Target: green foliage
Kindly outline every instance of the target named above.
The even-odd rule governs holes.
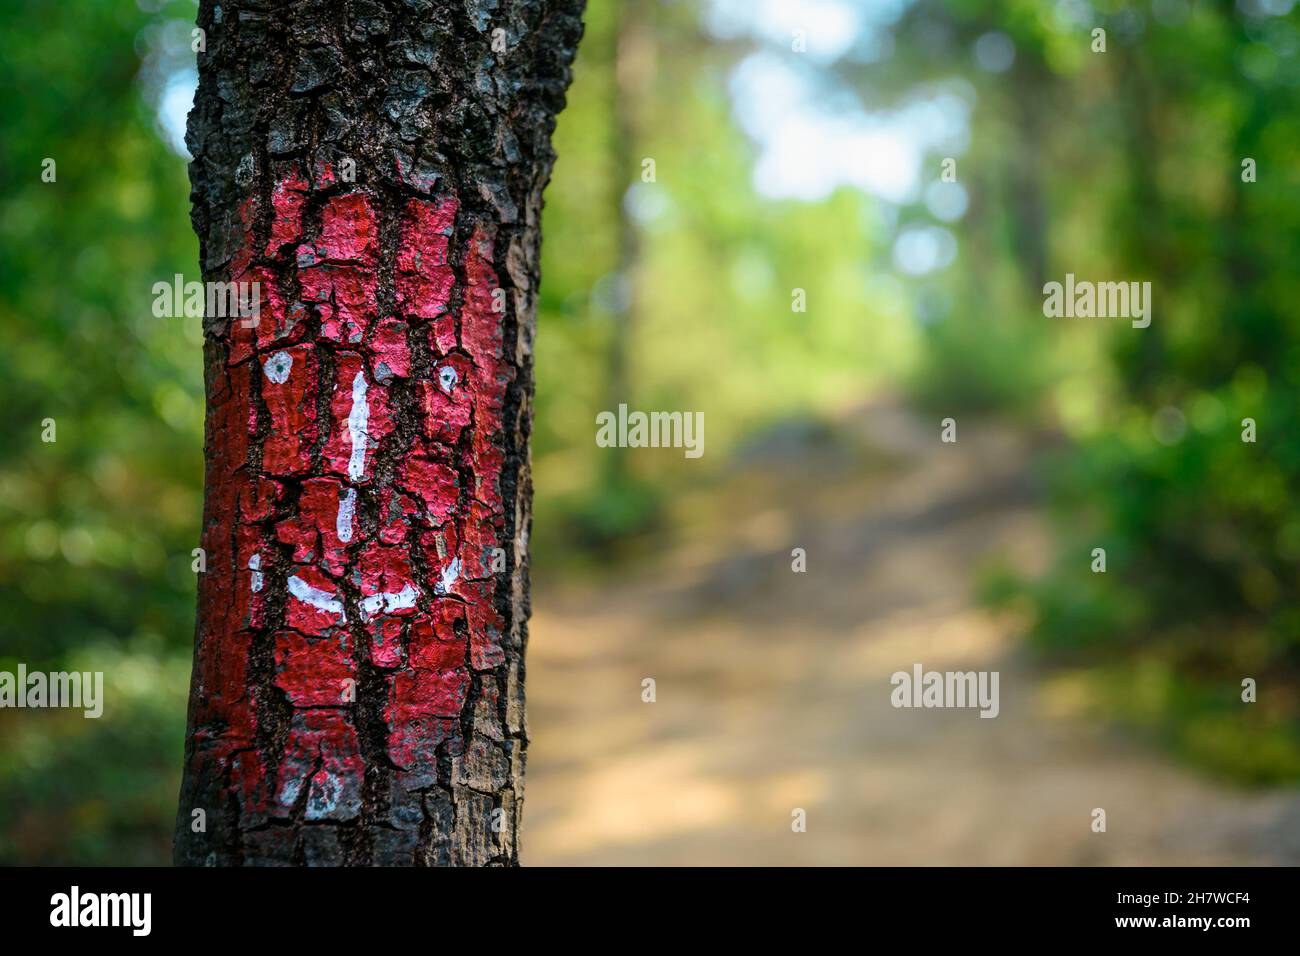
[[[84,668],[106,672],[112,691],[103,718],[88,721],[78,712],[0,711],[0,862],[157,863],[166,860],[178,781],[196,581],[190,567],[201,507],[203,397],[198,319],[156,319],[151,312],[152,282],[196,269],[197,247],[185,210],[188,185],[184,164],[162,143],[141,81],[142,65],[159,37],[149,31],[168,17],[193,17],[193,5],[179,2],[152,16],[134,5],[103,1],[78,4],[74,25],[60,6],[35,1],[11,4],[0,40],[0,96],[6,104],[0,184],[0,405],[0,607],[0,668],[12,672],[19,660],[32,669]],[[55,159],[56,182],[42,181],[45,158]],[[54,419],[54,443],[42,441],[46,419]]]
[[[0,185],[0,237],[5,264],[0,277],[0,418],[0,585],[4,598],[4,651],[38,667],[91,640],[125,641],[140,635],[162,635],[179,647],[192,626],[194,579],[189,567],[201,501],[203,398],[197,320],[157,320],[150,311],[152,282],[194,268],[198,248],[178,198],[189,194],[184,165],[160,143],[150,108],[140,97],[136,45],[149,18],[133,5],[90,3],[79,9],[73,31],[58,6],[30,1],[10,10],[13,26],[0,37],[0,94],[7,104]],[[43,159],[56,160],[57,182],[42,182]],[[55,443],[41,441],[46,418],[55,420]]]
[[[189,657],[171,653],[157,641],[139,641],[126,649],[97,644],[71,656],[61,666],[106,673],[105,711],[99,719],[86,719],[79,710],[0,711],[0,859],[43,865],[156,865],[168,861],[185,730],[185,707],[188,694]],[[3,661],[4,668],[13,671],[14,661]]]
[[[1300,82],[1298,15],[1274,16],[1244,5],[1199,4],[1153,12],[1100,5],[1082,23],[1063,24],[1050,4],[1014,4],[998,18],[981,4],[916,4],[898,31],[943,20],[950,35],[969,39],[996,28],[1014,37],[1017,60],[1005,74],[971,73],[980,95],[970,153],[960,163],[996,201],[964,218],[967,292],[950,328],[930,331],[917,393],[929,403],[963,409],[996,408],[1064,432],[1069,441],[1047,476],[1057,515],[1055,559],[1046,574],[1026,582],[995,574],[985,582],[986,598],[1028,614],[1031,643],[1054,661],[1089,667],[1108,712],[1160,730],[1161,737],[1194,761],[1252,781],[1295,779],[1300,762],[1300,607],[1297,410],[1300,405],[1296,256],[1300,249],[1300,174],[1294,162],[1300,124],[1293,107]],[[1048,319],[1041,316],[1041,283],[1069,273],[1091,280],[1150,280],[1155,298],[1152,325],[1139,331],[1116,319]],[[1241,677],[1269,675],[1259,704],[1243,704],[1237,696]],[[1108,28],[1107,53],[1091,53],[1086,40],[1093,25]],[[1107,549],[1107,573],[1090,571],[1092,548]],[[1258,181],[1242,181],[1242,160],[1254,159]],[[1257,442],[1241,440],[1247,417],[1257,423]],[[1161,693],[1136,692],[1158,674]],[[1022,322],[1027,317],[1055,341],[1045,341]]]

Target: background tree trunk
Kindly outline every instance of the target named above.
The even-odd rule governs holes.
[[[541,198],[554,159],[550,140],[581,30],[581,0],[322,0],[290,3],[202,0],[199,15],[207,50],[198,54],[200,82],[189,126],[193,212],[205,281],[259,283],[260,320],[205,318],[206,483],[196,647],[175,852],[178,864],[517,864],[524,759],[523,660],[528,609],[527,549],[531,492],[528,460]]]
[[[617,409],[620,403],[635,402],[629,366],[637,315],[637,275],[640,257],[639,231],[626,206],[630,183],[639,181],[641,158],[638,154],[640,98],[653,82],[655,54],[653,26],[643,21],[644,10],[632,3],[618,6],[610,39],[610,64],[612,75],[610,86],[611,167],[610,206],[617,233],[617,260],[614,273],[615,287],[611,300],[611,330],[607,356],[606,409]],[[607,481],[616,488],[627,480],[627,449],[617,446],[606,450]]]

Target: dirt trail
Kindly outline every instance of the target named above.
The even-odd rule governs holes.
[[[1029,477],[1029,454],[1012,435],[964,424],[956,445],[940,445],[936,428],[884,404],[858,414],[861,448],[854,454],[798,436],[757,452],[722,485],[681,506],[687,531],[657,562],[588,589],[537,587],[528,672],[530,726],[524,864],[1062,864],[1236,864],[1300,862],[1300,794],[1248,794],[1208,782],[1106,727],[1078,716],[1068,693],[1022,660],[1009,627],[977,608],[970,593],[975,569],[995,553],[1023,567],[1042,561],[1047,541]],[[889,676],[916,662],[931,670],[999,670],[1001,713],[981,720],[974,710],[908,710],[891,708]],[[791,547],[807,549],[807,573],[791,572]],[[1107,810],[1107,833],[1089,830],[1094,807]],[[792,809],[807,811],[807,832],[791,832]],[[641,702],[641,681],[655,678],[657,702]]]

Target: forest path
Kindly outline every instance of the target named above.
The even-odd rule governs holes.
[[[1080,712],[1071,686],[1034,668],[1017,648],[1013,625],[979,609],[971,593],[976,571],[992,555],[1031,569],[1045,559],[1047,534],[1030,478],[1031,453],[1014,435],[994,427],[962,424],[957,444],[939,444],[938,429],[885,402],[857,413],[853,451],[796,428],[774,435],[721,483],[679,504],[687,529],[654,563],[617,573],[598,585],[536,586],[527,676],[530,731],[522,860],[525,864],[1216,865],[1300,862],[1300,793],[1252,793],[1213,783]],[[999,670],[1001,715],[980,720],[977,711],[893,709],[889,676],[916,663],[928,670]],[[790,548],[807,550],[807,573],[792,573]],[[1093,807],[1108,812],[1107,833],[1090,832]],[[655,678],[657,702],[642,703],[641,681]],[[807,832],[791,832],[791,812],[807,811]]]

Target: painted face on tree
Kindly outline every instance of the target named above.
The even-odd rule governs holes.
[[[386,864],[514,862],[523,770],[522,666],[527,523],[528,349],[537,284],[537,210],[551,161],[546,118],[559,108],[578,31],[579,3],[513,0],[527,21],[549,24],[501,67],[513,80],[486,84],[467,71],[458,94],[498,129],[460,130],[463,109],[443,110],[409,64],[445,45],[489,42],[450,23],[374,38],[374,49],[294,46],[296,12],[279,10],[285,30],[271,39],[249,24],[209,49],[194,110],[196,226],[205,248],[205,278],[258,283],[265,299],[259,323],[247,325],[210,316],[205,324],[209,452],[191,723],[175,851],[179,863],[289,862]],[[249,80],[230,54],[253,41],[289,43],[290,90],[340,89],[328,100],[288,100],[278,85]],[[280,124],[292,115],[317,133],[286,150]],[[378,68],[391,95],[382,106],[356,94]],[[267,122],[234,129],[238,116]],[[496,161],[505,141],[512,143],[510,160]]]

